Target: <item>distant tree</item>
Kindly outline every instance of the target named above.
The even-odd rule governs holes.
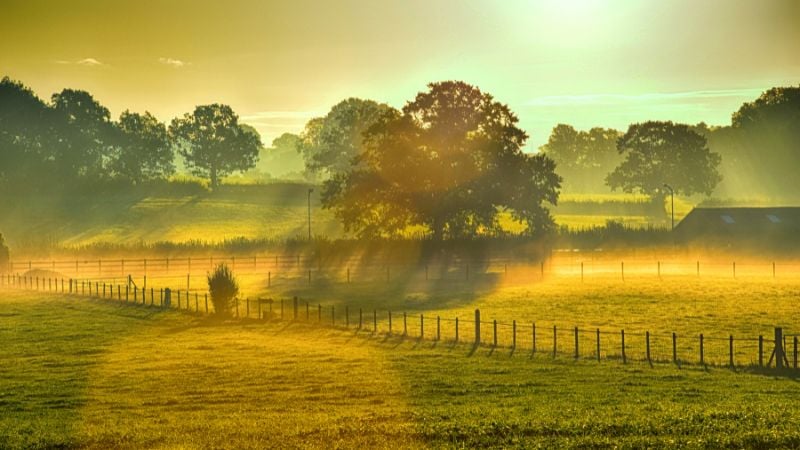
[[[117,142],[110,159],[109,166],[116,177],[124,179],[136,184],[151,180],[167,178],[175,172],[174,153],[167,127],[148,112],[141,114],[126,111],[121,114],[119,121],[115,125],[118,131]]]
[[[666,182],[678,193],[689,195],[697,193],[710,194],[721,179],[718,169],[721,159],[719,155],[710,151],[707,147],[706,139],[686,125],[653,121],[629,126],[628,131],[618,140],[618,151],[626,158],[607,178],[607,183],[613,190],[620,189],[626,192],[639,192],[656,197],[662,197],[666,194],[663,186]]]
[[[216,315],[225,317],[230,316],[231,312],[235,305],[235,299],[239,291],[238,283],[232,272],[227,265],[223,263],[216,266],[213,272],[207,275],[209,290],[210,295],[214,309]]]
[[[604,190],[605,176],[614,169],[621,159],[616,147],[617,140],[623,135],[619,131],[612,129],[607,129],[596,127],[588,131],[577,131],[571,125],[559,124],[552,131],[547,143],[539,149],[556,162],[556,171],[564,180],[563,186],[565,190],[588,192]]]
[[[113,126],[110,120],[109,110],[96,101],[87,91],[65,89],[59,93],[53,95],[51,100],[55,115],[53,130],[57,137],[53,143],[52,156],[55,167],[65,183],[70,183],[79,178],[94,180],[107,178],[104,165],[111,151],[113,140]]]
[[[301,153],[301,145],[299,136],[291,133],[284,133],[272,141],[271,147],[262,149],[258,167],[262,172],[266,172],[277,178],[284,178],[288,177],[297,178],[301,178],[305,167],[303,157]]]
[[[364,135],[364,152],[354,160],[349,171],[337,174],[323,186],[323,207],[332,209],[348,231],[353,231],[364,237],[398,235],[411,225],[423,225],[431,231],[434,239],[452,238],[499,231],[498,212],[508,209],[514,218],[527,223],[529,233],[549,229],[553,223],[544,202],[556,204],[560,179],[554,172],[554,162],[543,155],[526,155],[520,150],[528,136],[516,126],[518,119],[508,108],[477,88],[462,82],[450,81],[430,84],[428,92],[420,93],[400,111],[385,109],[380,118]]]
[[[52,167],[48,166],[48,153],[52,147],[47,143],[50,136],[49,125],[49,116],[51,112],[47,105],[33,93],[31,89],[5,76],[0,82],[0,185],[37,179],[51,171]]]
[[[239,124],[238,117],[229,106],[218,104],[197,106],[193,113],[173,120],[169,129],[171,135],[178,143],[179,153],[184,159],[186,165],[194,175],[210,179],[211,188],[219,187],[220,179],[236,171],[242,172],[255,167],[262,144],[258,133],[250,127],[245,127]]]
[[[9,268],[10,256],[9,249],[5,242],[4,237],[2,233],[0,233],[0,273],[6,272]]]
[[[311,172],[324,176],[331,176],[348,171],[354,158],[361,154],[363,150],[363,133],[370,128],[381,115],[392,108],[387,105],[368,100],[349,98],[335,105],[325,117],[310,119],[300,137],[299,148],[305,159],[306,168]]]

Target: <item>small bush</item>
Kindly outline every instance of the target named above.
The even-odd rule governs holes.
[[[215,311],[217,315],[226,317],[230,316],[234,305],[234,300],[238,294],[239,290],[238,284],[233,274],[226,264],[223,263],[216,266],[215,270],[207,276],[210,295]]]
[[[0,233],[0,273],[6,272],[9,268],[10,257],[9,250],[5,243],[2,233]]]

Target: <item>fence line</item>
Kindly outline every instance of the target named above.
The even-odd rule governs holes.
[[[636,258],[613,261],[560,256],[540,261],[529,261],[507,258],[494,258],[483,260],[460,259],[453,261],[422,264],[378,261],[369,263],[339,258],[324,260],[316,256],[311,256],[295,255],[164,258],[153,259],[143,258],[136,259],[84,260],[11,261],[6,268],[8,272],[20,275],[61,277],[66,278],[90,278],[114,282],[133,273],[140,273],[145,280],[185,278],[187,290],[192,290],[192,284],[204,285],[204,276],[218,263],[225,262],[239,274],[263,277],[267,288],[283,284],[298,285],[310,285],[318,281],[345,283],[408,281],[452,281],[467,282],[484,280],[488,278],[515,281],[540,280],[549,277],[579,277],[583,282],[594,277],[619,279],[682,277],[742,279],[740,278],[797,278],[800,274],[800,263],[778,262],[750,262],[732,261],[723,263],[712,261],[653,260]]]
[[[356,309],[349,306],[313,304],[295,297],[290,299],[235,299],[232,314],[237,319],[286,320],[351,329],[361,332],[428,341],[471,344],[476,347],[505,348],[515,352],[528,352],[531,356],[564,357],[595,360],[642,361],[650,364],[665,363],[728,367],[774,367],[778,369],[798,369],[798,334],[784,333],[782,328],[775,328],[773,339],[763,337],[707,336],[702,334],[691,336],[668,333],[635,332],[595,328],[547,326],[534,322],[483,320],[479,308],[474,311],[474,319],[417,313]],[[109,300],[132,305],[175,309],[201,315],[215,314],[208,294],[151,287],[142,289],[128,284],[112,284],[94,280],[42,278],[7,274],[0,276],[0,287]]]

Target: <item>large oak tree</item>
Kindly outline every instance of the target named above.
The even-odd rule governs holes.
[[[436,239],[472,236],[481,232],[500,232],[499,211],[507,210],[517,219],[525,223],[529,233],[548,229],[554,224],[545,203],[557,203],[560,179],[554,172],[554,162],[543,155],[529,155],[521,152],[528,135],[517,127],[518,120],[508,107],[477,88],[462,82],[448,81],[430,84],[428,90],[406,104],[402,111],[389,110],[364,134],[364,152],[354,160],[348,171],[337,175],[326,183],[323,190],[323,206],[332,209],[348,230],[363,236],[390,236],[399,234],[412,225],[424,225]]]

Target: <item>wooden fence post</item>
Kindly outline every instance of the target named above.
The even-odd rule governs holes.
[[[646,330],[646,356],[648,363],[652,363],[651,359],[650,342],[650,332]]]
[[[407,336],[407,313],[405,312],[403,312],[403,336]]]
[[[392,331],[393,326],[392,321],[392,313],[390,309],[388,312],[388,324],[389,330],[388,334],[391,335],[393,330]]]
[[[420,339],[424,339],[424,315],[422,314],[420,314]]]
[[[775,351],[774,349],[776,364],[776,369],[780,370],[784,368],[784,363],[786,359],[783,338],[783,330],[779,327],[774,328],[775,342]]]
[[[624,268],[624,261],[622,261],[621,264],[621,273],[622,281],[626,280],[625,279]]]
[[[476,308],[475,313],[475,344],[476,346],[480,345],[481,338],[481,334],[480,325],[481,325],[480,318],[480,310]]]
[[[626,358],[625,345],[625,334],[624,330],[625,329],[621,330],[621,346],[623,365],[627,362]]]
[[[700,364],[702,365],[706,364],[704,362],[704,337],[702,333],[699,335],[700,349],[699,347],[700,359]]]
[[[575,359],[579,359],[579,331],[577,325],[574,329],[575,352],[575,356],[574,354]]]
[[[553,358],[555,358],[557,353],[557,329],[555,325],[554,324],[553,331]]]
[[[516,341],[517,329],[516,320],[512,320],[512,349],[516,349]]]
[[[673,361],[676,365],[678,363],[677,352],[677,336],[675,332],[673,332],[672,335],[672,345]]]
[[[322,309],[322,308],[321,304],[318,304],[318,323],[321,323]]]
[[[378,330],[377,327],[377,311],[375,308],[373,311],[373,331],[376,335]]]
[[[600,362],[601,358],[601,351],[600,334],[600,330],[601,329],[597,328],[596,333],[596,351],[597,361]]]
[[[734,367],[734,340],[733,335],[730,335],[729,340],[729,353],[730,359],[729,364],[730,362],[730,367]]]
[[[497,325],[497,321],[495,318],[493,321],[493,347],[497,347],[498,343]]]
[[[758,359],[759,367],[763,367],[763,335],[759,335],[758,342]]]
[[[457,316],[455,319],[455,342],[458,343],[459,341],[459,320]]]
[[[436,322],[436,341],[439,341],[440,339],[440,316],[437,315]]]

